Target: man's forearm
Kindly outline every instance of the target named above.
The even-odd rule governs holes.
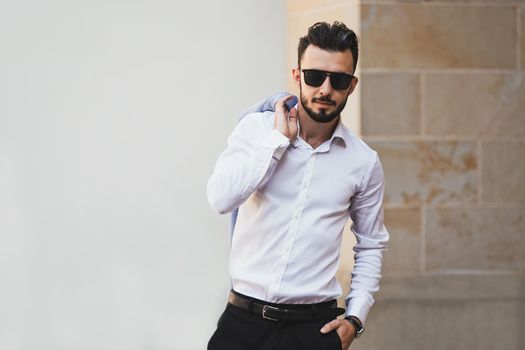
[[[267,181],[271,176],[279,160],[289,143],[288,139],[281,135],[274,129],[258,146],[240,146],[240,141],[235,138],[235,132],[232,136],[230,144],[227,150],[219,157],[214,172],[208,181],[207,190],[208,199],[210,204],[215,210],[221,214],[228,213],[241,205],[250,195]]]

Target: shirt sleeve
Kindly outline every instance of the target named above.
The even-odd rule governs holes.
[[[350,216],[353,222],[351,228],[356,237],[357,242],[354,248],[354,254],[355,263],[352,275],[350,292],[346,298],[346,316],[352,315],[358,317],[363,324],[371,307],[374,303],[373,294],[379,290],[379,283],[381,276],[382,259],[384,250],[389,239],[389,234],[384,225],[384,219],[382,205],[384,194],[384,173],[378,156],[375,151],[375,160],[371,170],[365,178],[360,189],[352,198],[350,209]]]
[[[277,130],[271,130],[262,124],[264,116],[260,114],[246,116],[240,121],[228,139],[228,145],[226,149],[218,158],[214,171],[207,184],[207,194],[210,205],[221,214],[230,212],[241,205],[251,194],[265,183],[271,176],[278,162],[286,150],[290,143],[289,139]]]

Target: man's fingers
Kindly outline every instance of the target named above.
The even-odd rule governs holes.
[[[290,139],[295,138],[298,130],[297,123],[297,111],[293,108],[289,112],[289,108],[286,106],[286,102],[294,97],[293,95],[288,95],[281,99],[277,102],[275,107],[274,124],[274,128],[281,132],[282,134]]]
[[[335,329],[337,329],[340,325],[340,320],[336,319],[324,325],[321,329],[321,333],[328,333]]]
[[[290,121],[292,121],[292,119],[295,119],[297,118],[297,110],[296,108],[292,108],[290,111],[289,116]],[[297,120],[293,120],[295,121]]]
[[[288,95],[278,101],[276,104],[276,108],[279,107],[285,108],[284,107],[286,102],[291,99],[294,95]]]
[[[281,99],[280,101],[284,102],[283,103],[291,99],[294,95],[290,94],[291,95],[288,95]]]
[[[288,116],[288,125],[291,136],[291,137],[295,138],[297,137],[298,129],[298,125],[297,110],[296,108],[292,108]]]

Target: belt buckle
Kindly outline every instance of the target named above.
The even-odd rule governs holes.
[[[266,319],[273,321],[279,321],[279,319],[272,318],[266,315],[266,313],[269,309],[271,310],[280,311],[280,309],[278,308],[267,305],[264,305],[263,308],[262,312],[262,316],[265,320]]]

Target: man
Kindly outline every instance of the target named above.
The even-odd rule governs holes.
[[[307,35],[300,39],[298,49],[298,67],[292,70],[293,79],[300,89],[300,100],[291,110],[286,105],[291,95],[276,103],[275,112],[253,113],[243,118],[228,139],[228,147],[220,156],[208,184],[208,198],[212,207],[222,214],[239,209],[231,246],[230,265],[232,287],[226,308],[208,345],[208,350],[323,349],[347,349],[355,337],[362,332],[365,319],[374,300],[372,296],[379,288],[382,254],[389,236],[383,224],[382,202],[384,190],[383,170],[377,154],[341,123],[340,113],[359,81],[354,75],[358,57],[358,46],[356,34],[339,21],[331,24],[320,22],[310,27]],[[337,308],[336,299],[342,293],[336,278],[343,228],[349,217],[357,240],[351,290],[346,299],[346,310]],[[336,317],[343,313],[347,316],[341,320]]]

